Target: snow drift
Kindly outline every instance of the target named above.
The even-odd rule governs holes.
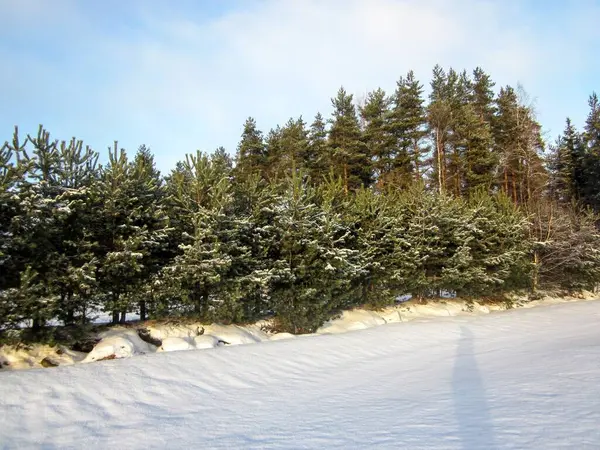
[[[124,448],[133,449],[184,448],[229,449],[233,448],[424,449],[523,449],[596,448],[600,439],[600,326],[600,300],[518,310],[483,316],[467,315],[389,324],[358,332],[309,336],[254,345],[225,346],[214,351],[181,351],[46,370],[0,373],[0,445],[4,448]]]

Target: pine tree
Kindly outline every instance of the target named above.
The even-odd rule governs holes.
[[[20,139],[18,127],[15,127],[12,141],[4,143],[0,149],[0,235],[2,239],[0,243],[0,290],[18,285],[18,274],[22,265],[19,260],[18,238],[15,234],[14,222],[22,213],[19,200],[18,193],[25,180],[25,176],[29,168],[29,163],[22,156],[27,140],[23,144]]]
[[[392,165],[391,161],[394,155],[393,137],[388,131],[387,122],[390,101],[383,90],[380,88],[367,94],[365,104],[359,108],[360,116],[364,124],[364,128],[363,137],[369,153],[373,157],[374,161],[375,176],[378,178],[378,183],[385,185]]]
[[[596,211],[600,211],[600,102],[595,92],[590,97],[588,102],[590,109],[585,125],[583,135],[583,143],[585,150],[582,194],[584,198],[584,202]]]
[[[100,179],[92,187],[91,193],[97,213],[94,226],[99,245],[96,251],[98,259],[98,282],[104,298],[104,309],[113,313],[113,322],[126,321],[126,314],[133,306],[133,300],[139,301],[138,289],[150,272],[154,271],[152,251],[160,251],[163,242],[167,239],[166,232],[167,222],[162,206],[156,201],[159,190],[159,175],[154,166],[152,158],[145,148],[141,148],[134,161],[129,161],[124,149],[119,150],[116,143],[109,153],[109,164],[103,169]]]
[[[494,184],[495,171],[497,164],[496,155],[493,151],[492,124],[494,113],[492,83],[489,77],[479,68],[474,71],[474,81],[469,80],[463,71],[459,83],[459,103],[454,131],[457,136],[459,148],[457,153],[460,154],[463,178],[459,185],[461,192],[471,195],[481,189],[490,192]]]
[[[433,144],[432,167],[432,176],[431,183],[440,194],[446,191],[447,177],[447,150],[452,114],[452,107],[448,90],[448,77],[442,68],[437,64],[433,71],[433,77],[431,83],[430,101],[427,109],[428,123],[428,127]]]
[[[20,235],[21,223],[24,211],[19,197],[19,193],[29,167],[28,162],[21,157],[28,140],[21,142],[18,127],[15,127],[12,141],[4,143],[0,149],[0,288],[0,331],[15,325],[30,317],[22,317],[23,312],[17,299],[21,282],[20,274],[25,264],[22,249],[24,241]]]
[[[567,117],[565,129],[562,136],[558,138],[555,145],[551,147],[551,152],[548,163],[549,167],[549,189],[551,197],[562,203],[569,203],[580,200],[583,186],[583,165],[584,149],[581,141],[581,137],[571,122]]]
[[[397,87],[393,97],[393,105],[388,122],[388,128],[394,140],[395,153],[391,159],[390,164],[392,168],[391,172],[396,174],[391,178],[397,178],[400,185],[407,185],[411,181],[420,181],[425,171],[424,155],[428,152],[422,141],[427,133],[425,128],[426,122],[422,85],[415,79],[413,71],[409,71],[405,77],[401,77],[397,83]]]
[[[494,128],[494,139],[500,162],[500,172],[501,178],[498,183],[504,193],[512,198],[514,203],[524,204],[537,198],[542,194],[546,180],[546,176],[540,155],[544,145],[541,136],[541,126],[537,123],[529,106],[521,104],[517,92],[511,87],[502,88],[497,99],[498,111]]]
[[[342,178],[345,191],[355,190],[363,186],[369,186],[372,181],[372,172],[371,161],[368,150],[364,144],[354,104],[352,95],[346,93],[345,88],[341,87],[336,97],[332,99],[333,111],[329,136],[329,144],[332,154],[333,171],[336,175]]]
[[[236,158],[236,177],[243,179],[248,177],[255,173],[265,176],[267,162],[267,158],[265,145],[262,132],[258,129],[254,118],[250,117],[245,122],[240,142],[238,146]]]
[[[306,167],[309,154],[308,132],[302,117],[295,119],[290,118],[284,127],[272,130],[267,139],[268,163],[268,172],[271,174],[270,179],[277,180],[291,175],[291,173]]]
[[[154,292],[152,282],[162,268],[172,256],[172,251],[170,247],[170,229],[166,203],[166,192],[161,177],[160,172],[156,169],[153,155],[147,147],[142,145],[138,150],[133,160],[130,164],[131,194],[134,206],[129,213],[128,221],[138,229],[137,234],[143,238],[137,250],[143,254],[139,275],[135,281],[135,289],[128,295],[138,304],[140,320],[146,320],[148,304],[154,305]]]
[[[327,135],[326,124],[321,114],[317,113],[309,129],[308,136],[308,152],[306,162],[307,169],[313,183],[319,184],[325,180],[333,168],[330,150],[327,144]]]
[[[219,299],[218,293],[223,291],[223,282],[233,262],[227,248],[228,243],[223,234],[232,232],[233,228],[229,219],[229,208],[233,201],[229,176],[229,171],[224,169],[218,158],[211,157],[198,151],[195,155],[186,155],[186,160],[181,164],[180,172],[172,175],[172,201],[177,207],[178,214],[185,220],[191,233],[183,232],[185,242],[180,247],[182,251],[171,263],[163,269],[161,276],[163,295],[165,290],[171,294],[169,307],[180,306],[184,311],[203,318],[214,318],[214,308]],[[236,245],[236,240],[232,239],[230,245]]]

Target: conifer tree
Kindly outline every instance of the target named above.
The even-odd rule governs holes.
[[[269,143],[268,148],[269,154],[268,171],[274,174],[273,179],[281,179],[292,174],[291,173],[306,167],[309,154],[308,132],[302,117],[295,119],[290,118],[286,124],[281,128],[274,131],[268,138]]]
[[[590,97],[588,103],[590,110],[585,125],[583,133],[583,144],[585,149],[584,164],[584,181],[582,191],[585,203],[590,206],[596,211],[600,211],[600,102],[595,92]]]
[[[431,134],[431,140],[433,144],[433,151],[431,164],[432,168],[432,173],[431,182],[438,192],[442,193],[446,191],[447,167],[447,150],[452,114],[452,106],[450,102],[450,93],[448,89],[448,77],[443,69],[439,65],[435,65],[433,72],[433,77],[431,83],[430,101],[427,109],[428,123],[428,127]]]
[[[331,120],[331,127],[329,133],[329,145],[331,149],[332,163],[335,175],[342,178],[345,192],[353,191],[363,186],[369,186],[372,181],[372,168],[370,155],[363,141],[358,119],[352,95],[347,93],[342,86],[336,97],[331,100],[334,109]]]
[[[162,205],[157,199],[161,197],[159,175],[154,166],[153,158],[143,146],[133,161],[129,161],[125,150],[117,148],[117,142],[109,153],[109,164],[103,170],[99,181],[93,185],[92,193],[97,214],[95,226],[99,247],[97,251],[99,262],[98,275],[100,287],[104,297],[104,309],[113,313],[113,322],[125,321],[127,312],[132,309],[134,301],[140,301],[139,286],[146,281],[150,274],[156,271],[153,252],[160,252],[163,244],[167,239],[166,231],[168,224]]]
[[[420,181],[426,169],[424,158],[427,150],[422,141],[427,133],[425,128],[426,122],[422,85],[416,80],[413,71],[409,71],[405,77],[400,77],[393,98],[393,107],[390,114],[388,128],[394,140],[395,153],[392,159],[393,172],[398,174],[400,185],[406,185],[411,181]]]
[[[155,293],[151,282],[156,276],[162,267],[166,265],[172,255],[172,251],[170,247],[170,230],[166,205],[166,193],[160,173],[156,168],[153,155],[147,147],[142,144],[130,164],[131,190],[132,199],[135,199],[134,207],[129,213],[129,222],[138,229],[137,234],[143,237],[139,250],[143,256],[139,274],[136,280],[135,288],[129,296],[138,304],[140,320],[146,320],[148,303],[153,304]]]
[[[240,142],[238,146],[236,158],[236,177],[243,179],[248,177],[255,173],[257,173],[264,177],[267,163],[267,156],[262,132],[258,129],[254,118],[250,117],[245,122]]]
[[[327,144],[327,135],[326,124],[322,115],[318,112],[309,128],[308,137],[308,152],[306,164],[312,182],[319,185],[330,173],[333,167],[331,158],[330,149]]]
[[[277,244],[278,254],[274,261],[271,294],[271,304],[281,329],[292,333],[313,332],[339,308],[343,307],[345,298],[351,287],[353,281],[361,271],[358,252],[349,244],[350,235],[335,200],[343,196],[343,184],[337,184],[337,189],[324,189],[318,191],[308,183],[302,173],[294,175],[289,181],[283,194],[279,199],[280,210],[275,223],[279,236]]]
[[[541,128],[534,118],[532,109],[520,101],[517,92],[509,86],[501,89],[497,99],[498,113],[495,121],[494,134],[494,139],[500,162],[500,174],[501,178],[498,183],[504,193],[512,198],[514,203],[524,204],[539,197],[543,192],[546,176],[540,155],[543,148],[543,143],[540,132]]]
[[[476,81],[481,85],[475,86],[465,71],[460,74],[457,81],[452,102],[452,114],[450,146],[451,147],[450,170],[453,174],[452,191],[455,195],[471,194],[482,188],[488,191],[492,188],[494,171],[496,164],[492,150],[491,124],[486,121],[490,113],[490,93],[489,81],[484,74],[475,70],[475,75],[480,78]]]
[[[375,176],[378,178],[378,184],[387,184],[391,170],[394,153],[393,137],[389,132],[387,124],[390,101],[383,90],[380,88],[376,90],[368,93],[364,105],[359,108],[360,116],[364,124],[363,138],[368,150],[374,161]]]
[[[561,203],[569,203],[580,200],[583,180],[583,164],[584,150],[580,135],[576,130],[569,118],[567,118],[565,129],[562,136],[558,138],[555,145],[551,147],[551,152],[548,163],[549,169],[549,191],[552,198]]]

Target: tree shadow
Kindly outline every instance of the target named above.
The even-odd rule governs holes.
[[[457,433],[463,448],[471,450],[476,449],[498,449],[488,403],[486,397],[485,390],[474,353],[474,334],[466,327],[462,326],[460,339],[457,351],[452,381],[454,406],[458,427]]]

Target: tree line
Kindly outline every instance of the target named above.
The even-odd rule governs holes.
[[[38,330],[49,323],[85,324],[100,310],[111,314],[113,323],[124,322],[130,312],[142,318],[189,317],[234,324],[274,316],[277,328],[295,333],[313,331],[333,314],[358,305],[381,306],[393,303],[399,296],[436,297],[445,292],[461,296],[498,296],[518,290],[593,288],[600,278],[600,235],[597,228],[600,205],[600,106],[595,93],[589,98],[589,115],[581,133],[568,119],[564,133],[547,150],[533,108],[521,88],[502,87],[495,94],[492,78],[478,67],[471,74],[434,67],[428,98],[412,71],[401,77],[393,94],[376,89],[357,101],[341,87],[333,99],[330,118],[317,114],[309,126],[300,116],[263,134],[252,117],[247,120],[234,158],[223,149],[187,154],[166,177],[158,173],[151,150],[142,145],[132,157],[115,142],[104,165],[99,164],[99,154],[75,138],[68,141],[54,140],[42,125],[35,135],[16,132],[0,151],[0,333],[26,325]]]

